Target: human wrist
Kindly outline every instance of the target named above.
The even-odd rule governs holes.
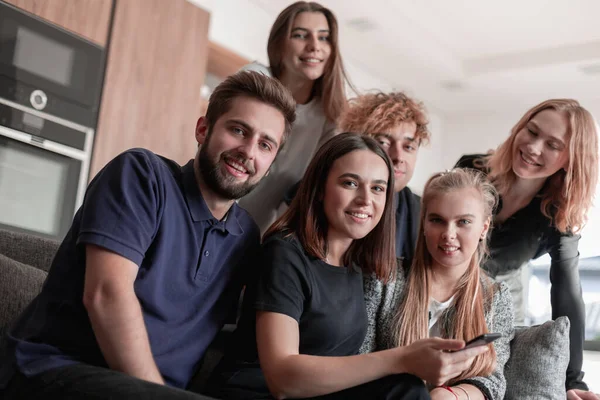
[[[389,374],[395,374],[410,373],[406,365],[405,347],[397,347],[389,350],[384,351],[382,355],[385,357],[388,370]]]

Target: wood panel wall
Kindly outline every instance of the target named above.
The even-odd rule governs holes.
[[[108,35],[110,15],[113,0],[3,0],[13,5],[84,37],[105,48]]]
[[[207,72],[224,79],[230,75],[234,74],[244,66],[250,62],[250,61],[236,53],[214,42],[209,42],[208,51]]]
[[[209,13],[185,0],[117,0],[103,96],[90,173],[90,180],[109,161],[122,151],[134,147],[143,147],[175,160],[182,164],[194,156],[197,147],[194,137],[194,131],[200,105],[200,91],[206,71]]]

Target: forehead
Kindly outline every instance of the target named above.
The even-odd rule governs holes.
[[[483,217],[484,211],[484,206],[481,194],[475,188],[464,188],[460,189],[456,189],[434,195],[429,201],[426,206],[427,210],[427,214],[436,214],[450,218],[460,215],[471,214]]]
[[[378,155],[369,150],[355,150],[337,159],[333,164],[329,174],[329,178],[337,179],[340,175],[348,173],[355,174],[368,181],[375,180],[383,180],[387,182],[389,178],[389,173],[388,168],[384,160]]]
[[[413,121],[404,121],[406,122],[401,122],[385,132],[381,132],[387,135],[396,140],[413,139],[415,138],[417,127],[416,123]]]
[[[228,111],[219,117],[214,125],[233,123],[240,121],[247,125],[255,132],[273,137],[279,144],[281,142],[285,128],[285,119],[281,111],[276,108],[257,99],[245,96],[238,96],[230,101]]]
[[[329,25],[327,19],[323,13],[319,12],[302,12],[297,14],[293,21],[291,29],[300,28],[305,28],[305,29],[318,31],[319,30],[329,30]]]
[[[530,121],[540,129],[543,133],[565,141],[568,139],[568,122],[566,116],[563,114],[551,109],[546,109],[536,114]]]

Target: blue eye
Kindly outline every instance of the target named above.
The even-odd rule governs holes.
[[[345,186],[351,187],[353,188],[358,187],[358,184],[354,181],[344,181],[342,184]]]
[[[261,146],[264,150],[268,151],[271,151],[272,149],[271,145],[267,142],[262,142],[258,145]]]
[[[386,190],[385,187],[381,186],[378,185],[378,186],[373,187],[373,190],[377,192],[384,193],[385,193]]]
[[[471,221],[467,219],[461,219],[460,221],[459,219],[459,224],[462,225],[466,225],[471,224],[472,221]]]

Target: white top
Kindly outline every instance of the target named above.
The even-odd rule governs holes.
[[[337,133],[335,124],[326,118],[321,105],[320,98],[313,98],[309,103],[296,105],[296,120],[283,150],[277,157],[271,168],[270,172],[254,190],[240,200],[239,204],[249,212],[259,226],[262,235],[281,213],[278,209],[287,190],[301,179],[310,161],[319,147]],[[268,76],[272,76],[270,68],[258,63],[251,63],[241,69],[260,72]]]
[[[454,295],[450,299],[444,302],[440,302],[434,299],[435,298],[430,298],[429,309],[429,337],[441,337],[441,332],[440,328],[439,319],[442,315],[446,309],[450,307],[454,299]]]

